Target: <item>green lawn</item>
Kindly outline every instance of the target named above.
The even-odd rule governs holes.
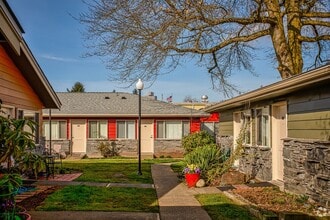
[[[92,211],[116,211],[139,212],[159,212],[158,202],[155,189],[112,187],[108,188],[104,187],[99,187],[79,185],[80,186],[67,186],[57,191],[48,197],[36,210],[57,211],[61,210],[66,211],[70,210],[75,211],[81,210]],[[117,183],[146,183],[153,184],[151,173],[151,165],[155,163],[174,162],[179,160],[168,159],[143,160],[141,165],[142,175],[137,175],[138,167],[138,163],[137,159],[85,159],[81,160],[63,160],[62,169],[68,172],[82,172],[83,174],[74,181],[79,181]]]
[[[228,220],[236,219],[239,220],[251,220],[258,219],[250,213],[246,207],[237,204],[233,201],[221,193],[216,193],[218,194],[204,194],[198,195],[196,196],[197,200],[201,203],[203,207],[208,213],[212,219],[217,220],[215,219]]]
[[[159,212],[157,197],[156,193],[154,189],[128,188],[117,188],[95,187],[80,185],[78,186],[67,186],[62,189],[57,191],[51,195],[44,201],[43,205],[38,207],[37,210],[50,211],[113,211],[136,212]]]
[[[123,183],[147,183],[152,184],[153,182],[151,174],[151,165],[154,163],[177,161],[179,160],[168,159],[143,160],[141,164],[142,175],[137,175],[138,167],[138,159],[84,159],[82,160],[63,160],[62,168],[65,170],[73,170],[83,172],[83,175],[82,175],[74,181],[93,182],[100,182]]]
[[[159,212],[157,197],[155,189],[112,187],[108,188],[104,187],[96,187],[80,185],[78,186],[67,186],[49,196],[37,210],[45,210],[49,211],[70,210],[76,211],[80,210],[97,211],[116,211],[139,212]],[[83,173],[76,181],[123,183],[146,183],[153,184],[151,173],[151,165],[155,163],[170,162],[174,162],[171,167],[174,171],[180,174],[184,165],[183,161],[171,159],[142,160],[142,175],[137,175],[138,163],[137,159],[84,159],[82,160],[63,160],[62,169],[69,171],[79,171]],[[197,195],[196,197],[203,207],[213,219],[245,219],[249,220],[255,219],[246,208],[235,203],[224,195],[220,194],[202,195]]]

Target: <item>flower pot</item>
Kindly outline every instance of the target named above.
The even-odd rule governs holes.
[[[196,185],[196,184],[200,178],[200,174],[198,173],[189,173],[185,174],[185,176],[186,182],[188,187],[195,187]]]

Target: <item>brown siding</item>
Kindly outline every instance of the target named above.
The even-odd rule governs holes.
[[[6,52],[2,46],[0,46],[0,98],[3,102],[5,104],[17,107],[18,108],[37,111],[41,109],[43,105],[39,98],[26,80],[22,75],[20,71],[15,65]]]
[[[296,114],[292,114],[288,115],[288,137],[293,138],[315,139],[326,140],[330,140],[330,111],[321,111],[323,112],[306,113]]]

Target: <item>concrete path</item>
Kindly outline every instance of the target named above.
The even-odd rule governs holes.
[[[152,166],[152,175],[157,193],[158,200],[160,209],[160,219],[163,220],[205,220],[209,220],[211,219],[205,210],[201,206],[199,202],[195,199],[194,195],[201,193],[214,193],[220,191],[216,188],[211,187],[199,188],[189,188],[183,183],[178,180],[177,174],[172,171],[169,164],[156,164]]]
[[[128,187],[155,188],[156,190],[160,209],[160,213],[149,213],[109,212],[99,212],[95,211],[91,212],[81,211],[56,211],[52,212],[46,211],[29,211],[33,220],[104,220],[110,219],[119,220],[186,220],[209,220],[211,219],[195,198],[194,195],[198,194],[217,193],[221,191],[215,187],[189,188],[183,182],[179,181],[177,174],[172,171],[169,164],[154,164],[152,167],[152,175],[154,184],[132,184],[110,183],[92,183],[69,181],[61,181],[60,179],[43,181],[38,181],[34,184],[47,185],[80,185],[82,184],[95,186],[114,187]]]

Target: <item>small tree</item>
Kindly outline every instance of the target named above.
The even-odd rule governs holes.
[[[70,89],[72,90],[67,89],[67,92],[85,92],[85,89],[83,84],[79,82],[76,82],[72,88]]]

